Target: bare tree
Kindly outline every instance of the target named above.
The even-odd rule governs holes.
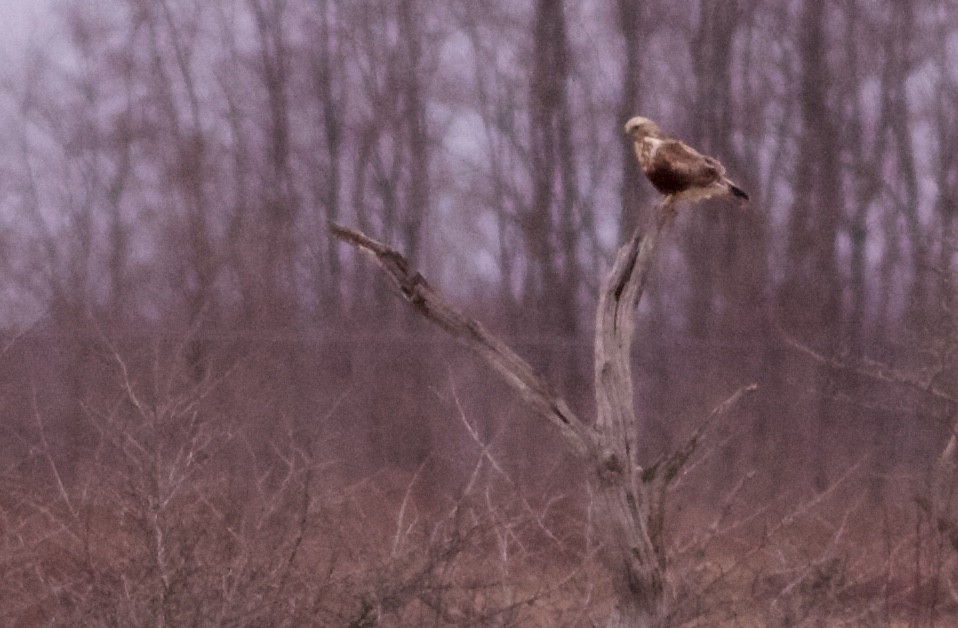
[[[802,99],[800,103],[801,128],[795,174],[797,187],[803,194],[796,196],[789,227],[787,279],[782,292],[783,306],[790,324],[813,331],[828,345],[836,345],[842,317],[840,276],[837,265],[836,238],[842,212],[838,146],[831,140],[837,133],[831,114],[834,88],[833,74],[826,55],[828,32],[826,27],[830,6],[819,0],[803,4],[801,16],[803,27],[798,43],[801,62]],[[822,489],[827,483],[827,462],[825,449],[816,445],[827,440],[834,420],[833,398],[828,394],[821,394],[816,402],[814,431],[807,445],[815,461],[815,485]],[[824,391],[828,388],[830,373],[823,365],[816,376],[819,389]]]
[[[661,239],[676,214],[670,204],[661,204],[654,225],[645,233],[638,229],[628,244],[620,249],[600,295],[596,321],[595,372],[597,422],[594,429],[587,426],[532,368],[529,364],[479,324],[447,305],[400,253],[360,232],[333,225],[333,234],[371,256],[391,278],[414,309],[485,360],[543,417],[559,429],[570,449],[585,461],[590,485],[595,496],[605,564],[614,592],[616,611],[609,621],[610,626],[658,626],[667,614],[665,580],[666,560],[664,538],[664,492],[694,449],[707,423],[701,425],[684,447],[644,469],[636,461],[638,424],[634,408],[630,358],[635,313],[645,288]],[[743,393],[755,389],[754,385],[741,389],[713,412],[713,418],[726,412]]]
[[[289,11],[288,2],[264,3],[259,0],[249,0],[250,11],[255,21],[259,56],[257,67],[266,97],[268,127],[266,131],[267,151],[263,184],[262,213],[265,236],[264,266],[261,287],[265,298],[262,303],[281,324],[289,317],[295,290],[294,268],[295,252],[293,232],[297,220],[300,203],[293,179],[292,162],[292,140],[290,94],[291,75],[293,71],[288,29]]]
[[[735,172],[740,161],[732,150],[731,134],[732,114],[737,108],[731,77],[733,65],[733,43],[740,28],[741,10],[737,3],[707,1],[699,2],[699,22],[692,43],[693,70],[696,90],[693,110],[701,112],[692,121],[692,139],[709,153],[719,155]],[[713,264],[717,253],[730,262],[736,257],[736,228],[741,221],[730,220],[720,207],[706,207],[697,220],[688,226],[685,236],[690,272],[689,332],[695,339],[704,339],[709,332],[725,326],[713,318],[718,313],[711,305],[723,297],[722,292],[728,285],[720,275],[735,270],[730,264]]]
[[[345,208],[343,200],[344,168],[346,148],[345,112],[347,100],[344,72],[346,59],[340,26],[336,20],[333,0],[317,0],[313,27],[315,34],[309,58],[312,82],[317,104],[317,124],[322,130],[325,159],[313,167],[322,174],[315,182],[315,200],[322,213],[322,219],[316,221],[319,233],[324,232],[327,221],[338,221]],[[318,261],[326,266],[316,273],[317,293],[324,295],[324,310],[339,313],[343,297],[342,268],[339,246],[328,246],[324,255],[317,255]],[[321,247],[329,242],[326,238],[316,237],[313,246]]]
[[[617,119],[627,120],[638,111],[642,111],[641,91],[644,51],[643,44],[650,31],[647,15],[643,14],[647,4],[642,0],[617,0],[616,9],[616,25],[622,39],[624,48],[624,62],[622,68],[623,85],[621,91],[621,100],[617,113]],[[621,143],[622,157],[621,193],[622,204],[619,221],[619,233],[629,233],[634,227],[642,205],[641,189],[634,183],[639,177],[638,165],[632,154],[632,148],[626,143]]]

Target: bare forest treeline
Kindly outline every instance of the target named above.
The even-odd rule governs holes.
[[[0,590],[0,606],[21,624],[255,625],[270,617],[292,625],[458,624],[589,625],[605,612],[609,594],[591,582],[590,496],[577,484],[577,464],[501,383],[395,302],[387,281],[328,233],[330,222],[354,226],[395,248],[462,308],[471,311],[542,372],[577,410],[590,407],[595,297],[615,251],[658,200],[636,165],[621,126],[636,113],[720,159],[753,200],[745,206],[718,201],[680,210],[639,312],[634,359],[637,406],[647,418],[637,439],[642,465],[671,450],[718,401],[749,381],[759,385],[676,499],[691,519],[714,522],[706,539],[687,531],[679,514],[670,534],[677,574],[713,540],[723,556],[785,538],[777,563],[756,550],[738,563],[699,563],[669,589],[682,611],[671,622],[730,619],[729,591],[752,590],[758,622],[785,626],[828,611],[932,622],[958,605],[952,485],[942,486],[940,461],[956,425],[958,367],[954,256],[958,209],[958,14],[952,1],[642,0],[104,0],[97,3],[61,1],[47,37],[2,71],[0,169],[0,561],[10,576]],[[882,549],[863,559],[838,541],[880,519]],[[807,516],[810,547],[807,553],[788,527]]]

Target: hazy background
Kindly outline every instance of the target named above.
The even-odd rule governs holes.
[[[50,0],[25,1],[19,0],[0,0],[0,36],[3,42],[3,53],[7,56],[15,56],[22,53],[31,37],[38,35],[45,30],[52,30],[53,15],[51,9],[54,3]]]
[[[539,368],[584,417],[592,414],[591,338],[595,295],[615,249],[647,216],[657,197],[637,169],[621,128],[636,113],[720,159],[753,200],[744,206],[719,200],[681,210],[640,313],[634,356],[643,463],[674,447],[697,420],[739,385],[760,384],[688,486],[698,508],[719,508],[728,495],[755,509],[784,496],[817,495],[844,477],[862,527],[889,508],[923,517],[911,499],[929,480],[955,425],[954,249],[958,190],[958,14],[951,0],[878,3],[862,0],[613,1],[263,0],[0,2],[4,59],[0,129],[0,417],[0,460],[18,484],[83,503],[112,504],[160,487],[148,477],[184,478],[173,492],[240,506],[272,493],[250,477],[279,477],[302,456],[338,497],[349,487],[412,485],[423,504],[442,504],[460,494],[483,459],[464,418],[509,474],[508,490],[537,507],[562,497],[572,530],[582,531],[579,473],[558,439],[475,361],[411,314],[368,262],[328,237],[327,220],[356,227],[395,246],[460,307],[479,318]],[[141,489],[101,486],[103,477],[143,479]]]

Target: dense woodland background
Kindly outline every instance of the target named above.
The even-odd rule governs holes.
[[[589,499],[559,438],[474,360],[405,310],[376,269],[328,236],[328,221],[355,226],[403,251],[435,286],[506,339],[549,378],[583,417],[590,413],[593,311],[598,286],[616,247],[646,218],[657,197],[635,165],[621,125],[636,113],[720,159],[753,200],[743,206],[719,200],[681,210],[640,315],[634,355],[643,463],[668,452],[723,397],[748,381],[760,384],[680,488],[673,520],[676,623],[725,620],[787,626],[836,613],[849,621],[935,623],[956,610],[950,491],[929,496],[958,412],[954,257],[958,206],[958,11],[951,0],[520,1],[452,0],[63,0],[50,27],[18,63],[3,67],[0,157],[0,523],[1,605],[10,620],[54,623],[252,625],[266,617],[293,625],[399,624],[588,625],[603,614],[605,594],[590,572]]]

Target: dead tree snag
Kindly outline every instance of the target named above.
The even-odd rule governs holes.
[[[334,224],[329,228],[336,237],[367,254],[388,274],[413,308],[481,357],[512,386],[535,411],[559,429],[572,451],[588,464],[603,545],[602,556],[613,585],[616,608],[609,626],[660,626],[667,614],[665,590],[665,547],[662,533],[664,492],[695,447],[709,423],[726,413],[739,397],[756,386],[743,387],[714,411],[693,433],[685,445],[647,469],[640,467],[635,457],[638,426],[634,408],[630,353],[637,309],[662,239],[675,217],[674,207],[663,201],[651,226],[645,230],[639,229],[617,253],[611,270],[603,283],[597,310],[595,355],[596,421],[594,427],[579,419],[564,400],[518,354],[479,323],[450,306],[407,261],[400,253],[360,232]]]

